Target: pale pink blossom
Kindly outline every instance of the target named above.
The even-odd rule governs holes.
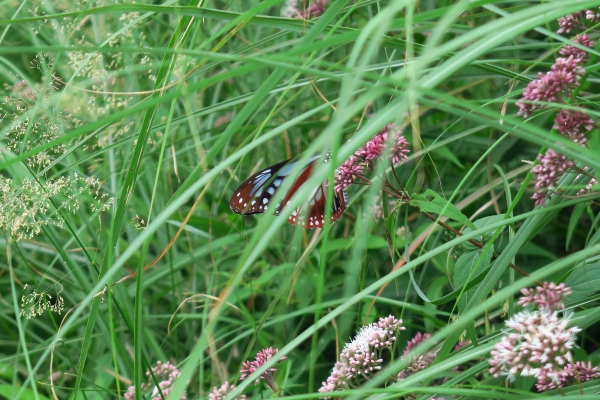
[[[396,318],[391,315],[385,318],[380,318],[378,322],[370,324],[361,328],[361,329],[352,341],[346,344],[340,355],[340,359],[335,365],[330,375],[319,390],[319,392],[325,395],[321,398],[330,398],[332,392],[349,388],[349,382],[360,377],[366,378],[373,373],[381,369],[383,361],[382,354],[384,350],[391,350],[392,345],[396,338],[396,333],[400,330],[406,329],[401,326],[402,320]]]
[[[576,327],[568,327],[570,315],[559,317],[557,313],[544,310],[532,312],[526,310],[515,315],[505,323],[508,331],[495,346],[491,353],[490,368],[489,373],[496,377],[503,375],[512,381],[516,375],[540,377],[548,375],[551,379],[558,379],[558,372],[568,363],[572,361],[572,350],[575,346],[576,334],[582,330]]]
[[[536,387],[539,392],[561,388],[577,383],[586,382],[593,379],[597,379],[600,375],[598,371],[598,367],[592,367],[591,362],[578,362],[567,364],[562,370],[558,370],[556,374],[542,372],[538,377],[538,382],[536,383]]]
[[[212,391],[209,393],[208,398],[210,400],[223,400],[230,393],[235,389],[235,386],[225,382],[220,388],[214,387]],[[246,395],[239,395],[233,399],[236,400],[246,400]]]
[[[152,373],[149,371],[145,372],[148,378],[148,383],[142,383],[140,386],[142,393],[146,395],[146,398],[154,400],[161,400],[166,397],[172,391],[175,380],[180,374],[179,370],[172,364],[168,361],[164,363],[158,361],[155,367],[152,367]],[[125,400],[133,400],[135,397],[135,386],[130,386],[124,395]],[[182,400],[186,400],[187,396],[185,392],[180,398]],[[156,385],[152,377],[153,374],[159,385]]]
[[[544,308],[550,311],[564,309],[565,305],[566,297],[571,294],[571,288],[562,283],[557,285],[553,282],[543,282],[541,286],[537,286],[535,289],[529,288],[520,289],[523,295],[519,300],[519,304],[525,307],[531,305],[535,305],[541,308]]]

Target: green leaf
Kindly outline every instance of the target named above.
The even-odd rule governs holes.
[[[0,398],[13,399],[15,394],[21,389],[12,385],[4,384],[0,384]],[[34,393],[32,389],[28,388],[22,391],[21,394],[20,399],[25,400],[49,400],[49,398],[45,396],[38,393]]]
[[[373,235],[368,237],[367,242],[367,249],[374,249],[383,248],[388,246],[387,240],[385,238],[378,236]]]
[[[581,265],[575,268],[565,281],[565,284],[571,288],[572,292],[569,298],[570,302],[582,299],[595,293],[600,287],[600,263],[598,262]]]
[[[553,261],[557,259],[556,255],[544,248],[532,242],[529,242],[523,246],[519,251],[519,255],[525,255],[543,257],[547,258]]]
[[[423,212],[430,212],[445,216],[461,223],[473,229],[476,229],[475,225],[451,203],[444,199],[432,190],[428,189],[423,194],[412,194],[409,204],[420,209]],[[429,201],[428,196],[434,197]]]
[[[569,219],[568,227],[567,231],[566,242],[565,248],[568,249],[576,227],[579,220],[583,214],[585,210],[585,204],[581,203],[574,206],[573,210]]]
[[[473,221],[473,225],[478,229],[483,228],[488,225],[501,221],[505,217],[502,215],[495,215],[481,218]],[[474,238],[481,243],[486,244],[488,238],[494,234],[498,230],[502,231],[504,227],[488,231],[482,236]],[[466,250],[476,250],[480,248],[469,242],[464,242],[463,245]],[[465,234],[470,232],[474,229],[468,227],[463,230]]]
[[[472,278],[476,276],[478,271],[487,267],[491,261],[491,256],[493,252],[493,248],[487,251],[484,256],[484,249],[463,253],[456,262],[454,267],[453,280],[455,287],[462,287]],[[475,292],[475,287],[464,292],[460,296],[457,304],[459,311],[463,311],[467,305],[468,301]]]
[[[439,156],[442,158],[447,160],[451,162],[461,169],[464,169],[465,167],[451,150],[446,146],[440,146],[433,151],[434,154]]]

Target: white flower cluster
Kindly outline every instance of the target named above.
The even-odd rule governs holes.
[[[39,293],[35,288],[31,293],[26,295],[23,295],[21,299],[21,307],[20,316],[24,316],[25,318],[30,319],[43,314],[47,310],[49,310],[61,314],[64,308],[64,299],[58,294],[55,300],[50,294],[45,292]]]

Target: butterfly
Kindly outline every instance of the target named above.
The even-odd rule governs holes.
[[[270,201],[282,183],[297,166],[299,161],[286,160],[264,169],[245,180],[234,192],[229,203],[231,210],[239,214],[248,215],[266,212],[271,206]],[[327,203],[326,198],[327,188],[326,183],[322,183],[313,193],[309,200],[293,211],[287,220],[291,224],[305,229],[320,228],[324,226]],[[285,195],[281,204],[285,206],[296,192],[312,174],[314,169],[322,165],[320,154],[309,159],[300,173],[292,183]],[[339,219],[346,209],[348,202],[346,190],[340,192],[335,191],[331,203],[331,223]],[[331,154],[327,153],[322,163],[328,162]],[[281,207],[277,204],[274,211],[277,215]]]

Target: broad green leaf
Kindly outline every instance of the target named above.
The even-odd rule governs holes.
[[[547,258],[551,260],[555,260],[558,258],[552,252],[532,242],[529,242],[523,246],[519,251],[519,255],[527,255],[534,256],[543,257]]]
[[[597,263],[590,263],[581,265],[575,268],[563,283],[572,289],[572,293],[569,297],[569,301],[575,301],[584,298],[593,294],[600,289],[600,263],[596,262]]]
[[[484,254],[483,256],[484,250],[476,250],[462,254],[455,263],[453,277],[453,282],[456,288],[462,287],[472,278],[476,276],[478,271],[482,270],[490,264],[493,247]],[[457,304],[460,311],[464,310],[469,300],[475,291],[475,288],[463,292],[460,296]]]
[[[443,215],[471,228],[476,230],[476,226],[471,223],[468,218],[451,203],[444,199],[432,190],[428,189],[423,194],[412,194],[409,204],[420,209],[423,212],[428,212]],[[430,195],[433,199],[431,200],[427,199]]]
[[[12,385],[4,384],[0,384],[0,398],[13,399],[15,395],[20,389]],[[22,391],[20,398],[22,400],[51,400],[45,396],[38,393],[34,393],[32,389],[28,388]]]
[[[367,242],[367,246],[365,246],[369,249],[374,249],[383,248],[388,246],[388,244],[385,238],[379,236],[371,235],[373,236],[369,236]]]
[[[574,232],[578,222],[583,214],[585,210],[585,204],[581,203],[574,206],[573,210],[569,219],[565,248],[568,250],[571,241],[573,237]]]
[[[501,221],[505,217],[502,215],[495,215],[481,218],[473,221],[473,225],[478,229],[482,228],[488,225]],[[504,227],[498,228],[492,231],[492,229],[483,236],[479,236],[476,240],[483,244],[485,244],[487,240],[486,239],[494,234],[498,230],[503,231]],[[468,250],[474,250],[478,249],[478,247],[469,242],[466,242],[462,245]],[[471,227],[466,227],[462,233],[468,233],[472,231]]]
[[[460,162],[460,161],[452,151],[446,146],[440,146],[433,151],[433,153],[451,162],[457,166],[458,168],[463,169],[465,168],[464,164]]]

